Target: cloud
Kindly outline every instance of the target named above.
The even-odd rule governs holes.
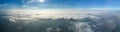
[[[26,4],[30,4],[34,2],[36,2],[36,0],[29,0],[31,1],[27,1]]]
[[[11,14],[15,15],[13,14],[17,15],[20,14],[18,15],[24,16],[24,14],[27,15],[31,16],[29,17],[32,18],[30,17],[35,18],[54,18],[52,19],[60,18],[64,18],[68,19],[72,18],[77,19],[81,18],[88,17],[88,16],[92,18],[96,18],[98,16],[94,16],[97,15],[102,15],[106,13],[108,13],[108,11],[79,11],[81,10],[77,11],[70,9],[72,10],[67,9],[69,10],[65,9],[39,9],[35,8],[37,9],[15,9],[9,10]],[[91,14],[95,14],[93,15]],[[22,17],[21,19],[23,19]],[[17,16],[16,15],[16,17],[17,17]]]
[[[74,23],[75,27],[75,32],[94,32],[91,28],[89,24],[85,22],[76,22]]]
[[[77,11],[73,10],[75,11],[63,10],[65,9],[61,10],[62,9],[59,10],[55,9],[51,10],[51,11],[46,9],[44,10],[38,10],[40,9],[36,10],[38,9],[32,10],[34,9],[27,9],[29,10],[25,9],[16,9],[12,10],[6,11],[6,14],[9,16],[3,16],[9,19],[9,21],[11,21],[13,23],[20,24],[21,23],[27,25],[25,24],[29,25],[26,27],[30,27],[35,29],[35,31],[41,31],[36,29],[41,29],[40,25],[41,26],[45,27],[46,30],[46,27],[49,28],[55,26],[56,27],[57,25],[57,28],[60,24],[60,27],[58,28],[62,27],[63,28],[63,25],[61,27],[61,22],[62,22],[62,24],[70,23],[74,25],[72,27],[70,26],[69,25],[67,26],[71,28],[69,29],[75,28],[73,30],[76,32],[91,32],[98,31],[93,29],[98,29],[100,31],[108,31],[108,30],[112,31],[112,30],[117,28],[115,28],[116,26],[115,25],[118,21],[119,23],[119,16],[118,17],[119,14],[118,12],[118,15],[112,14],[114,12],[110,13],[112,12],[103,11],[99,12],[101,11]],[[25,29],[25,31],[29,30],[32,31],[30,29]],[[92,28],[92,25],[94,25],[94,28]],[[102,27],[106,27],[107,28],[102,28]],[[50,19],[51,22],[49,22]],[[61,30],[65,30],[63,29],[61,29]],[[80,18],[83,17],[82,19]],[[50,23],[50,27],[49,26]],[[44,26],[45,24],[46,26]],[[56,20],[57,19],[59,20]],[[46,21],[48,22],[45,22]],[[54,26],[51,26],[52,25]],[[105,29],[107,30],[104,30]]]

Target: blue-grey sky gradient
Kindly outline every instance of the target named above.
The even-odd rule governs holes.
[[[32,7],[45,8],[120,8],[120,0],[46,0],[42,3],[38,0],[0,0],[0,7],[1,9],[14,8],[21,8],[25,7],[23,8],[30,7],[28,8]]]

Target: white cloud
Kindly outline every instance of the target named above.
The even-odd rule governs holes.
[[[31,3],[36,2],[36,0],[29,0],[31,1],[27,1],[26,4],[30,4]]]
[[[91,28],[89,24],[85,22],[76,22],[74,23],[75,27],[75,32],[94,32]]]
[[[69,9],[13,9],[8,12],[8,13],[13,15],[19,15],[24,16],[25,15],[29,15],[29,17],[28,18],[53,18],[53,19],[60,18],[64,18],[68,19],[72,18],[76,19],[83,18],[88,16],[92,18],[96,18],[98,16],[93,16],[96,15],[102,15],[100,14],[104,15],[101,13],[109,13],[106,11],[74,11],[76,10],[69,11]],[[28,19],[27,18],[25,18],[24,17],[22,18],[20,19],[24,19],[23,18],[25,19]],[[93,15],[91,15],[91,14],[95,14]],[[90,14],[89,16],[88,14],[89,14]],[[16,16],[16,17],[17,17],[18,16]]]

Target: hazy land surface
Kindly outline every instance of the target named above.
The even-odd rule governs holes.
[[[0,32],[120,32],[120,11],[106,11],[102,10],[104,11],[1,11],[0,14]]]

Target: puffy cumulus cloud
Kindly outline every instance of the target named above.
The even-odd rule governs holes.
[[[93,11],[77,11],[79,10],[75,11],[76,10],[72,11],[74,10],[70,11],[68,8],[68,10],[62,9],[64,10],[60,9],[47,9],[49,10],[45,9],[30,9],[32,10],[28,9],[12,9],[14,10],[5,11],[6,16],[3,17],[7,18],[11,23],[15,23],[13,24],[18,25],[17,27],[19,28],[15,30],[17,30],[21,31],[18,29],[26,29],[23,31],[37,31],[39,32],[44,31],[42,32],[47,31],[51,31],[51,32],[55,31],[59,32],[61,31],[68,32],[72,31],[70,32],[91,32],[106,31],[104,32],[108,31],[109,32],[115,30],[113,29],[117,29],[118,28],[115,28],[119,26],[118,22],[119,23],[120,16],[118,12],[117,14],[115,13],[114,15],[113,11],[97,11],[99,10],[95,11],[97,10]],[[117,31],[120,29],[116,30]],[[39,30],[40,29],[42,30]]]
[[[94,32],[91,28],[89,24],[85,22],[75,22],[74,24],[76,28],[75,27],[75,32]]]

